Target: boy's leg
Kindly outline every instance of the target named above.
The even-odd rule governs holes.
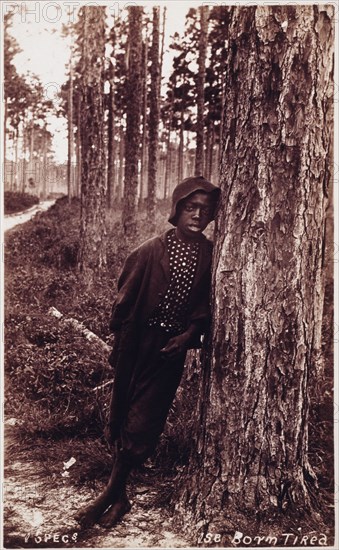
[[[120,519],[130,508],[125,489],[128,474],[134,465],[140,464],[151,454],[164,427],[168,412],[181,378],[186,352],[171,360],[162,355],[161,350],[170,337],[157,330],[149,329],[141,336],[138,351],[138,361],[133,382],[130,386],[127,409],[124,413],[125,418],[120,427],[120,435],[123,451],[117,450],[115,463],[108,484],[100,496],[91,504],[79,512],[75,517],[84,527],[88,527],[97,521],[103,515],[101,524],[106,527],[110,527]],[[109,508],[107,515],[103,513]]]
[[[131,508],[131,504],[127,497],[126,490],[125,486],[121,491],[118,498],[111,506],[102,516],[98,523],[102,526],[106,528],[110,528],[114,526],[125,514],[129,512]]]
[[[93,525],[102,515],[108,507],[122,499],[124,506],[127,512],[127,505],[128,501],[125,488],[128,476],[133,466],[128,456],[127,456],[116,447],[115,460],[109,480],[103,492],[90,504],[82,509],[75,515],[75,519],[85,528]]]

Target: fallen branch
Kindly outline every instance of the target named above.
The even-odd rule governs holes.
[[[59,311],[55,308],[51,307],[48,311],[49,314],[60,320],[65,324],[73,328],[89,341],[98,343],[102,348],[106,352],[111,352],[112,348],[107,344],[99,337],[94,333],[85,327],[83,323],[73,318],[67,318]]]
[[[105,387],[108,385],[113,384],[113,379],[107,381],[106,382],[99,385],[92,389],[92,391],[96,391]]]

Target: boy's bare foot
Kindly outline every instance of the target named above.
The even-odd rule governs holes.
[[[90,504],[86,506],[81,509],[75,514],[74,518],[82,527],[87,528],[91,527],[95,523],[96,523],[101,516],[108,507],[112,502],[107,495],[103,494],[98,497]]]
[[[128,499],[126,494],[120,497],[118,501],[113,504],[102,516],[98,523],[103,527],[110,528],[114,526],[125,514],[129,512],[131,508],[131,504]]]

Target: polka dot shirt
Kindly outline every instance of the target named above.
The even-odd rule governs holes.
[[[197,265],[199,249],[199,243],[191,243],[182,241],[177,238],[173,229],[167,236],[167,246],[169,255],[170,277],[170,281],[169,286],[163,299],[157,307],[153,315],[148,322],[149,326],[160,326],[167,332],[173,334],[179,334],[185,330],[185,320],[189,298],[190,291],[192,286]]]

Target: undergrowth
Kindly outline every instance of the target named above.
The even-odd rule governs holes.
[[[4,191],[4,214],[10,214],[20,212],[34,205],[39,203],[39,199],[37,196],[26,193],[11,191]]]

